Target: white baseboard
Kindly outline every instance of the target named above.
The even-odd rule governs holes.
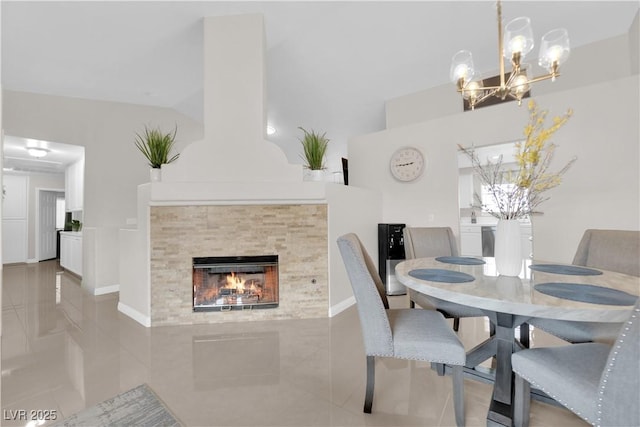
[[[95,296],[107,294],[112,293],[119,292],[119,285],[110,285],[112,286],[107,286],[96,288],[94,288],[93,295]]]
[[[330,307],[329,310],[329,317],[333,317],[338,314],[350,307],[356,303],[354,295],[346,299],[337,304]]]
[[[121,302],[119,302],[117,307],[118,311],[122,313],[136,321],[142,325],[146,327],[150,327],[151,325],[150,317],[145,315]]]

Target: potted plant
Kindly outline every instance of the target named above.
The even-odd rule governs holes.
[[[148,163],[151,168],[151,181],[160,181],[160,169],[163,164],[167,164],[176,160],[180,154],[176,154],[170,157],[171,152],[175,143],[175,138],[177,131],[177,125],[173,132],[163,133],[160,128],[150,129],[146,126],[143,134],[136,133],[135,145],[147,159]]]
[[[81,221],[77,220],[72,220],[71,223],[71,230],[75,232],[77,232],[81,230],[82,229],[82,225]]]
[[[498,272],[502,275],[511,276],[518,276],[522,268],[520,224],[518,220],[534,214],[540,214],[536,207],[549,198],[543,193],[560,185],[562,177],[576,161],[575,156],[559,172],[551,172],[550,166],[557,145],[548,140],[552,135],[568,122],[573,113],[570,108],[563,116],[554,117],[550,126],[545,128],[548,110],[540,110],[533,99],[529,103],[529,120],[524,130],[525,139],[517,143],[515,155],[516,169],[503,164],[501,155],[496,162],[489,160],[484,165],[473,148],[465,148],[459,145],[459,149],[468,156],[475,172],[487,190],[495,207],[489,207],[479,194],[473,194],[477,203],[471,207],[487,212],[498,219],[495,244],[495,260]]]
[[[299,139],[303,147],[303,155],[302,157],[305,162],[305,167],[311,171],[311,180],[318,181],[322,180],[323,174],[325,167],[324,161],[329,141],[325,133],[320,134],[312,130],[310,132],[301,127],[298,128],[304,132],[303,137]]]

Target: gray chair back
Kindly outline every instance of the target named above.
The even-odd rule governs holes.
[[[640,426],[640,302],[639,298],[628,321],[623,324],[617,340],[610,353],[603,373],[600,382],[597,405],[597,411],[598,419],[595,425],[606,426]]]
[[[446,256],[457,256],[459,254],[455,237],[450,227],[405,227],[403,231],[404,237],[405,257],[409,259],[425,257]]]
[[[385,293],[385,289],[371,258],[366,251],[358,237],[351,232],[336,239],[355,296],[364,340],[366,356],[382,356],[391,357],[394,353],[393,339],[390,324],[386,310],[389,306]]]
[[[589,229],[585,232],[579,244],[573,260],[573,265],[578,265],[609,270],[635,276],[640,276],[640,231],[624,230],[611,230]]]

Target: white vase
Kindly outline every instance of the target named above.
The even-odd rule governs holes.
[[[523,293],[523,285],[522,280],[518,277],[513,276],[499,275],[496,280],[496,291],[501,297],[510,298],[521,298]]]
[[[160,182],[161,180],[161,168],[151,168],[150,171],[150,178],[151,182]]]
[[[519,276],[523,266],[521,236],[521,228],[518,220],[509,220],[499,219],[497,226],[494,253],[497,271],[500,275],[511,276]]]

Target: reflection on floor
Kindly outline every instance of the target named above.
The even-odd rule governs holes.
[[[19,410],[51,411],[60,419],[144,383],[150,386],[185,425],[198,426],[445,426],[454,425],[450,378],[437,376],[426,363],[392,360],[378,360],[373,415],[362,414],[365,374],[365,361],[357,313],[354,306],[332,319],[295,320],[170,327],[145,328],[117,311],[117,294],[94,297],[83,292],[76,277],[62,271],[56,261],[5,266],[3,271],[2,320],[2,426],[27,425]],[[491,386],[466,379],[465,383],[466,421],[468,426],[485,425]],[[564,409],[535,402],[532,406],[531,426],[585,425],[580,419]],[[469,348],[488,335],[488,325],[481,319],[462,319],[459,336]],[[559,341],[534,330],[533,345],[559,345]],[[409,307],[406,296],[391,297],[393,307]]]

